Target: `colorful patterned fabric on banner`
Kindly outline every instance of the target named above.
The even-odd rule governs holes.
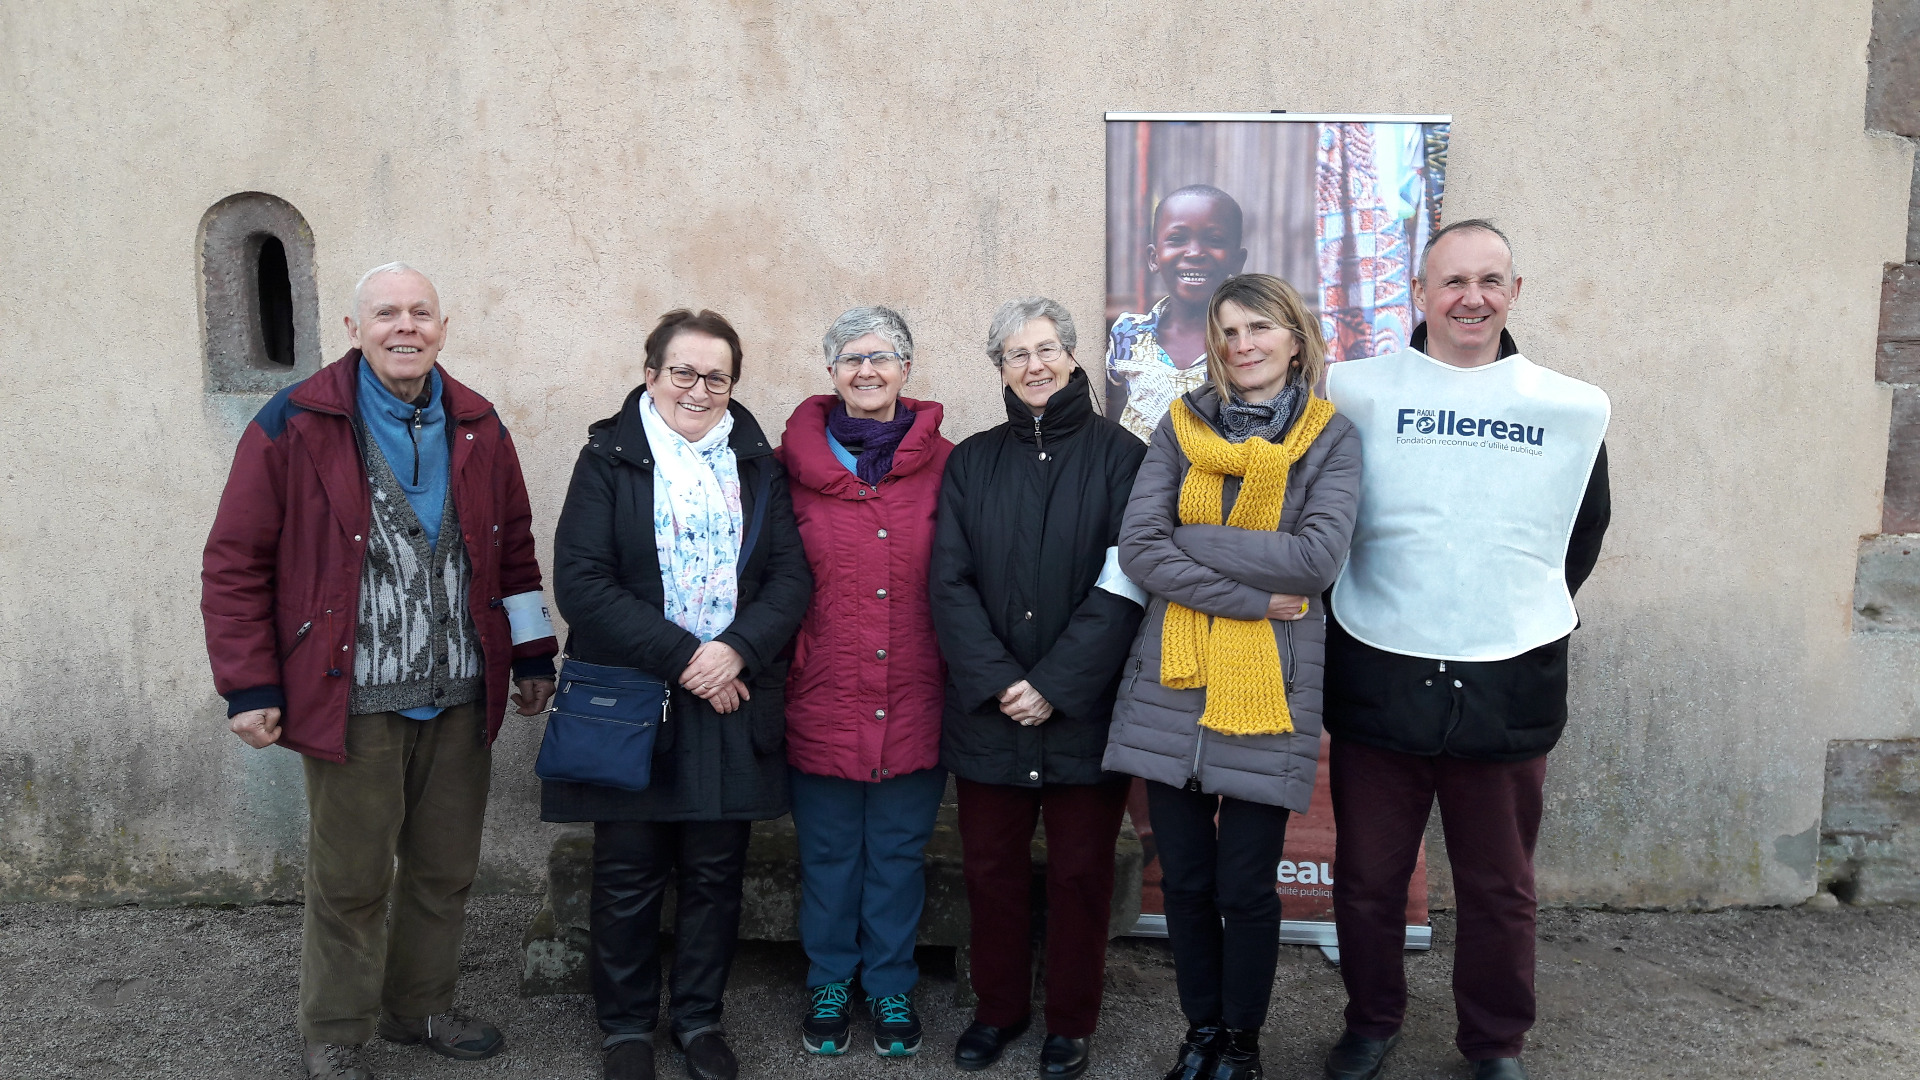
[[[1424,175],[1427,153],[1418,126],[1356,123],[1320,124],[1316,187],[1318,255],[1322,328],[1332,361],[1394,353],[1404,347],[1414,324],[1411,296],[1413,261],[1409,230],[1426,200]]]

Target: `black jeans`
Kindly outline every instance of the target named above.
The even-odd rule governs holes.
[[[1277,963],[1281,908],[1275,885],[1289,813],[1285,808],[1199,793],[1150,781],[1146,783],[1150,818],[1161,864],[1164,907],[1183,1013],[1191,1024],[1219,1024],[1238,1029],[1260,1029],[1266,1020]]]
[[[660,990],[660,927],[662,902],[669,873],[677,871],[675,950],[670,980],[672,1032],[683,1043],[720,1025],[723,995],[734,956],[741,911],[743,874],[751,824],[745,820],[694,822],[596,822],[591,913],[591,976],[598,1022],[609,1046],[654,1032],[658,1021]]]

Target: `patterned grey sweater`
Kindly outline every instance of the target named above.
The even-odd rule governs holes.
[[[348,710],[353,715],[428,707],[450,707],[479,699],[484,690],[484,666],[468,604],[471,570],[449,483],[445,500],[437,550],[429,546],[420,521],[378,445],[362,428],[359,436],[372,490],[372,512],[356,630],[356,663]]]

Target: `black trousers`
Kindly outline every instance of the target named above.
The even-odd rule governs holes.
[[[1238,1029],[1260,1029],[1266,1020],[1277,964],[1281,906],[1276,890],[1276,872],[1282,853],[1289,813],[1285,808],[1195,792],[1150,781],[1145,785],[1162,874],[1163,899],[1182,1010],[1191,1025],[1219,1024]]]
[[[652,1033],[657,1027],[661,986],[660,959],[661,906],[669,873],[677,871],[675,950],[670,978],[671,1030],[682,1044],[720,1025],[723,995],[734,956],[741,911],[743,876],[751,823],[746,821],[595,823],[591,916],[591,976],[598,1022],[609,1046]]]

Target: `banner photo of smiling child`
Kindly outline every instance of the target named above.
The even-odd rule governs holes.
[[[1208,301],[1225,278],[1245,271],[1284,277],[1313,305],[1329,347],[1329,362],[1393,353],[1405,346],[1415,323],[1411,292],[1418,251],[1440,222],[1449,127],[1445,117],[1348,117],[1277,114],[1109,114],[1107,120],[1107,345],[1104,386],[1104,413],[1146,441],[1173,400],[1205,383],[1205,326]]]
[[[1418,255],[1431,231],[1440,227],[1449,131],[1445,115],[1107,114],[1107,343],[1102,388],[1104,413],[1146,442],[1173,402],[1207,380],[1205,329],[1210,298],[1228,276],[1253,272],[1277,275],[1294,285],[1319,319],[1331,363],[1399,352],[1418,323],[1411,296]],[[1333,946],[1331,889],[1337,873],[1325,743],[1311,809],[1290,821],[1275,884],[1283,903],[1282,941]],[[1164,934],[1159,871],[1143,783],[1136,780],[1127,811],[1144,847],[1142,917],[1136,933]],[[1430,940],[1424,850],[1408,892],[1408,946],[1422,949]]]

